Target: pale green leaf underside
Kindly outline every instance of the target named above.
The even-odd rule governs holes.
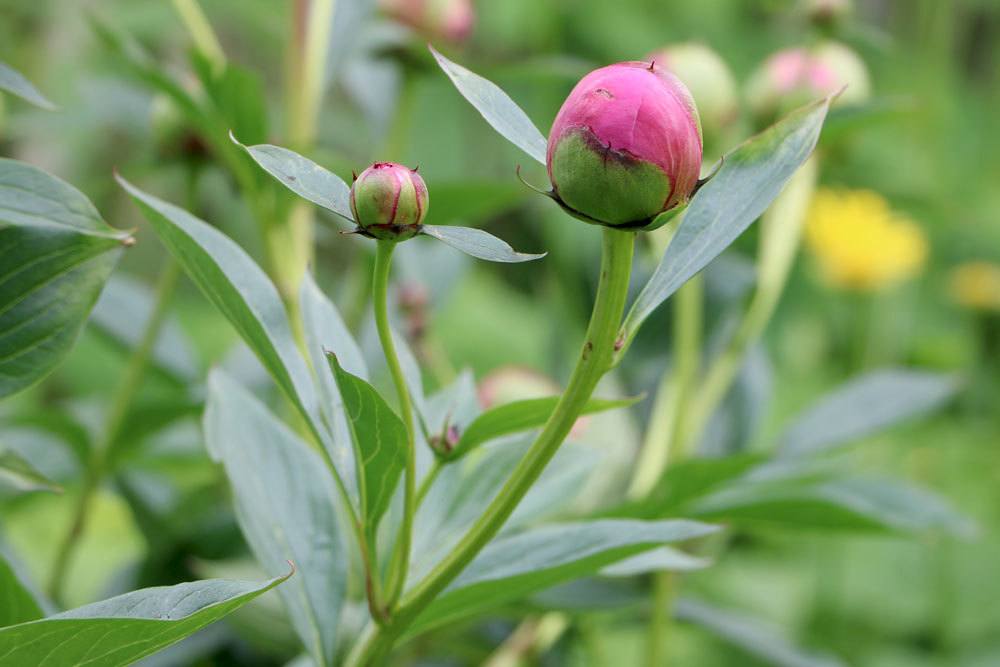
[[[791,176],[805,161],[815,148],[830,102],[828,98],[797,110],[726,155],[720,169],[693,197],[673,238],[657,268],[629,311],[624,324],[626,342],[631,340],[647,317],[682,285],[701,270],[724,250],[757,219],[777,196]]]
[[[56,109],[55,105],[41,94],[23,75],[5,63],[0,62],[0,90],[4,90],[19,97],[24,100],[46,110],[52,110]]]
[[[61,492],[60,486],[48,479],[38,471],[27,461],[16,452],[0,448],[0,497],[3,497],[3,490],[9,489],[19,493],[39,491]]]
[[[221,462],[232,487],[240,527],[256,558],[266,573],[280,571],[289,560],[297,566],[296,576],[279,590],[297,634],[318,665],[331,665],[335,651],[340,613],[346,590],[348,551],[338,527],[337,496],[332,477],[319,455],[269,412],[261,402],[221,371],[213,371],[209,379],[209,395],[204,421],[206,444],[213,458]]]
[[[445,226],[423,225],[421,233],[437,239],[454,248],[479,259],[496,262],[507,263],[516,263],[530,261],[544,257],[547,253],[535,254],[517,252],[506,242],[480,229],[455,226]]]
[[[718,528],[708,524],[684,520],[648,521],[606,519],[593,521],[543,526],[515,535],[498,539],[487,546],[439,598],[435,600],[417,620],[415,631],[420,631],[498,606],[563,582],[595,574],[606,566],[664,544],[700,537],[715,532]]]
[[[459,91],[480,113],[487,122],[501,135],[541,164],[546,164],[546,139],[525,113],[505,92],[492,82],[447,59],[433,48],[429,47],[438,64],[449,77]]]
[[[231,132],[230,136],[233,142],[244,149],[261,167],[286,187],[300,196],[353,222],[353,217],[350,207],[350,188],[344,181],[328,170],[292,150],[268,144],[244,146]]]
[[[220,619],[285,580],[290,574],[263,583],[212,580],[139,590],[50,617],[0,629],[0,667],[61,667],[65,665],[104,667],[116,667],[130,664],[188,636],[205,626]]]
[[[795,456],[824,451],[841,444],[852,442],[883,429],[934,409],[953,397],[960,385],[955,376],[902,369],[888,369],[870,372],[839,387],[808,408],[789,425],[779,439],[779,451],[782,456]]]

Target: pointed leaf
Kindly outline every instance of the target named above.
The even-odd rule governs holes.
[[[178,207],[145,193],[121,177],[116,175],[118,181],[140,206],[155,231],[192,280],[229,321],[287,395],[314,427],[318,423],[317,400],[310,372],[296,345],[282,301],[273,283],[242,248],[215,228]]]
[[[795,171],[802,165],[815,148],[830,102],[828,98],[797,110],[728,154],[718,172],[693,197],[673,238],[656,270],[630,310],[624,324],[627,345],[648,316],[680,287],[722,252],[752,223],[757,219],[777,196]]]
[[[218,620],[287,579],[290,574],[263,583],[214,580],[185,583],[173,586],[142,589],[49,617],[0,629],[0,667],[22,667],[26,665],[99,665],[103,667],[125,666],[166,647]]]
[[[230,137],[235,144],[241,147],[266,171],[286,187],[302,197],[341,216],[345,219],[354,222],[349,202],[350,189],[346,183],[336,175],[312,161],[288,149],[268,144],[245,146],[231,132]]]
[[[61,488],[55,483],[48,479],[38,471],[15,451],[0,449],[0,498],[4,497],[4,489],[11,489],[15,492],[20,493],[39,491],[61,492]]]
[[[877,370],[850,381],[822,398],[796,418],[779,439],[780,455],[787,456],[811,454],[864,438],[881,430],[937,408],[953,397],[960,385],[955,376],[901,369]]]
[[[450,454],[449,459],[453,460],[465,455],[480,445],[492,439],[542,426],[547,420],[558,403],[560,396],[539,398],[516,401],[500,405],[477,416],[461,434],[458,442]],[[590,414],[633,405],[645,397],[641,396],[622,399],[590,399],[586,404],[581,414]]]
[[[597,520],[584,522],[545,526],[496,540],[487,546],[440,597],[436,599],[416,621],[416,631],[422,631],[526,596],[557,584],[594,574],[606,566],[663,544],[704,536],[716,531],[717,527],[702,523],[683,520],[652,522],[629,520]]]
[[[662,546],[637,555],[604,568],[600,572],[601,576],[612,577],[629,577],[654,572],[673,571],[678,572],[695,571],[707,568],[712,564],[712,560],[691,555],[672,547]]]
[[[407,459],[407,434],[402,422],[385,401],[370,384],[344,370],[335,355],[331,354],[328,358],[329,366],[339,388],[350,423],[358,468],[357,475],[361,501],[363,521],[370,544],[374,544],[374,536],[380,519],[388,508]]]
[[[437,239],[448,245],[474,257],[489,261],[505,263],[516,263],[534,260],[544,257],[547,253],[534,254],[517,252],[506,242],[482,230],[468,227],[423,225],[421,233]]]
[[[47,99],[20,73],[3,62],[0,62],[0,90],[4,90],[19,97],[24,100],[46,110],[56,110],[55,105]]]
[[[439,65],[449,77],[462,95],[475,107],[489,124],[502,136],[540,163],[546,165],[546,139],[522,109],[501,89],[490,81],[447,59],[433,48],[429,47]]]
[[[233,490],[238,519],[243,533],[258,561],[267,573],[279,571],[288,560],[296,564],[297,572],[293,580],[279,589],[296,632],[318,665],[332,665],[341,609],[345,595],[349,553],[340,531],[337,508],[338,500],[332,479],[319,456],[240,385],[220,371],[214,371],[209,378],[209,397],[204,420],[206,442],[212,457],[222,463]]]
[[[776,667],[839,667],[845,664],[838,659],[805,651],[793,645],[775,630],[763,624],[755,617],[713,607],[702,602],[687,598],[677,600],[675,613],[678,619],[699,625],[717,636],[721,639]]]
[[[311,275],[306,273],[300,291],[300,302],[306,345],[311,363],[316,372],[317,385],[321,399],[320,409],[331,433],[333,446],[328,452],[345,486],[352,503],[359,504],[355,473],[355,455],[350,428],[344,409],[340,393],[333,375],[328,372],[327,351],[334,352],[350,372],[363,378],[368,378],[368,370],[360,349],[334,305],[318,287]]]
[[[35,167],[11,159],[0,159],[0,329],[0,398],[30,386],[50,373],[69,352],[117,261],[129,236],[107,225],[87,198],[72,186]]]
[[[43,617],[44,613],[41,606],[35,596],[2,552],[0,552],[0,628],[8,626],[35,620]]]

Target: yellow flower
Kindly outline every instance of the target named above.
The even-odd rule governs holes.
[[[806,243],[816,258],[824,280],[834,287],[859,291],[874,291],[897,284],[919,273],[925,263],[928,251],[926,238],[918,225],[905,216],[892,210],[886,200],[877,193],[866,190],[838,190],[825,188],[819,190],[814,197],[807,220]]]
[[[980,310],[1000,311],[1000,266],[989,262],[981,261],[963,263],[953,270],[951,274],[950,287],[952,298],[959,304],[968,308]]]

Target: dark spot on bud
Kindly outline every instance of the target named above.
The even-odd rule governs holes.
[[[651,59],[648,69],[648,71],[652,72],[655,71],[656,63],[655,59]]]
[[[352,170],[352,182],[356,182],[358,177],[356,171]]]
[[[614,94],[606,88],[598,88],[594,90],[595,94],[603,96],[608,99],[614,99]]]

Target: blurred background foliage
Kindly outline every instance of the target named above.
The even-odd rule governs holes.
[[[734,535],[728,554],[711,568],[685,577],[690,590],[785,629],[802,643],[859,665],[1000,665],[1000,416],[1000,131],[1000,6],[993,0],[858,0],[853,17],[836,27],[836,37],[858,52],[870,70],[874,109],[862,118],[834,117],[821,140],[821,188],[812,205],[803,249],[764,342],[754,388],[756,418],[743,446],[766,451],[786,419],[850,376],[880,366],[908,365],[959,374],[965,387],[958,400],[934,416],[866,440],[842,456],[858,470],[907,476],[939,491],[981,526],[975,540],[763,531]],[[480,379],[502,366],[525,366],[561,382],[576,353],[592,293],[599,237],[517,183],[514,165],[533,183],[545,183],[545,173],[495,134],[432,65],[419,37],[410,38],[381,18],[359,31],[321,114],[315,159],[345,177],[378,158],[418,165],[431,190],[430,223],[484,226],[524,251],[550,253],[545,261],[513,267],[476,263],[418,240],[400,249],[397,296],[432,389],[467,367]],[[106,294],[103,313],[122,313],[143,300],[127,289],[153,285],[165,253],[110,177],[114,167],[220,227],[260,259],[264,252],[258,231],[227,178],[166,101],[122,72],[122,62],[94,32],[95,20],[136,40],[181,83],[194,83],[187,56],[192,42],[170,2],[0,0],[0,57],[22,72],[59,106],[58,113],[41,113],[12,98],[0,99],[0,154],[39,165],[80,187],[116,227],[136,229],[137,244],[122,261],[117,302]],[[169,370],[148,375],[135,401],[131,424],[152,440],[100,498],[70,574],[66,600],[74,605],[134,587],[235,572],[245,554],[218,471],[205,460],[198,423],[203,390],[184,382],[223,362],[249,384],[262,383],[260,370],[235,347],[236,336],[189,283],[182,281],[174,307],[181,344],[164,352]],[[667,44],[694,40],[716,49],[742,86],[765,57],[779,49],[814,44],[822,35],[792,0],[615,0],[479,0],[472,37],[448,51],[510,92],[543,131],[578,77],[598,64],[644,57]],[[66,495],[32,494],[1,504],[6,542],[43,582],[69,517],[77,472],[63,448],[21,423],[27,413],[47,421],[52,441],[60,437],[55,411],[66,409],[88,428],[126,357],[105,328],[90,326],[63,368],[44,383],[0,405],[3,441],[16,448],[20,437],[47,456],[37,465],[66,487]],[[285,115],[286,45],[293,3],[268,0],[204,0],[203,6],[231,61],[258,75],[266,93],[269,134],[279,144]],[[236,617],[237,640],[215,628],[202,636],[202,663],[178,656],[172,664],[279,664],[294,654],[294,642],[263,602]],[[362,320],[367,247],[337,233],[340,223],[321,213],[314,266],[322,284],[350,319]],[[662,309],[641,333],[629,363],[615,380],[635,391],[652,391],[667,362],[670,309]],[[757,240],[753,228],[708,273],[711,327],[723,322],[728,295],[740,293]],[[745,665],[752,658],[690,625],[671,628],[673,665]],[[609,614],[590,617],[613,664],[637,664],[643,629],[631,619]],[[630,460],[648,401],[624,416],[594,417],[615,460]],[[468,648],[457,635],[441,656],[476,661],[511,628],[501,621],[473,634]],[[563,643],[544,664],[577,664],[576,644]],[[754,124],[744,115],[724,149],[750,133]],[[655,265],[651,253],[639,262],[637,284]]]

